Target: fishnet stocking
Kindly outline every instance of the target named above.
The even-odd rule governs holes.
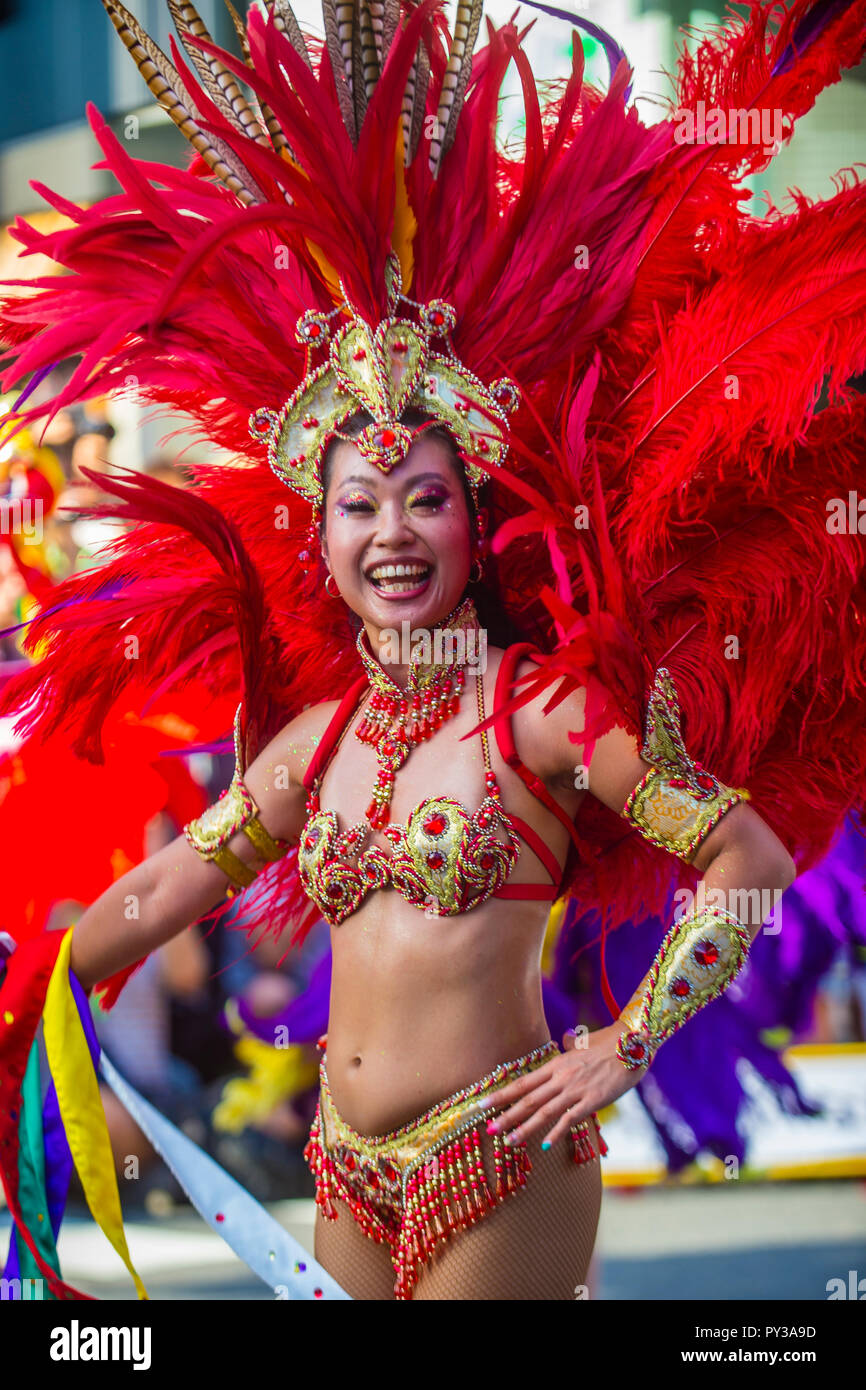
[[[599,1158],[577,1165],[572,1159],[570,1139],[561,1139],[547,1152],[541,1151],[542,1132],[527,1139],[527,1150],[533,1166],[522,1189],[508,1196],[473,1227],[454,1233],[422,1267],[412,1300],[575,1300],[577,1286],[587,1284],[601,1201],[601,1176]],[[378,1245],[360,1230],[345,1203],[337,1202],[338,1220],[327,1221],[316,1208],[315,1257],[354,1299],[364,1300],[393,1300],[395,1277],[387,1245]],[[494,1173],[492,1139],[483,1133],[482,1142],[485,1169],[491,1181]]]
[[[379,1245],[366,1235],[355,1221],[347,1204],[338,1200],[334,1203],[338,1215],[336,1220],[325,1219],[320,1207],[316,1207],[314,1254],[316,1259],[353,1299],[368,1301],[385,1300],[394,1301],[395,1275],[387,1245]]]

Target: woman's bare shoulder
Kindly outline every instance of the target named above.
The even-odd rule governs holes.
[[[290,782],[300,783],[308,765],[341,701],[336,699],[308,706],[287,722],[271,740],[259,757],[274,773],[283,767],[288,770]]]
[[[304,767],[309,760],[319,743],[340,703],[339,698],[308,706],[286,724],[282,732],[287,748],[303,758]]]
[[[586,694],[585,687],[577,686],[550,708],[546,709],[560,687],[560,678],[549,681],[511,715],[512,732],[518,755],[528,769],[553,786],[563,780],[570,790],[573,786],[572,765],[580,751],[569,737],[569,733],[582,729]],[[540,663],[525,653],[516,663],[513,675],[514,682],[510,695],[517,695],[527,689],[528,678],[538,672]]]

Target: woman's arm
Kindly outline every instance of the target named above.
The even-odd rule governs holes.
[[[217,863],[205,861],[182,834],[114,882],[82,915],[73,931],[70,966],[85,989],[134,962],[171,939],[220,902],[230,884]],[[306,793],[301,783],[304,771],[332,706],[328,703],[304,712],[288,724],[268,745],[245,772],[243,780],[259,809],[259,821],[273,838],[291,845],[298,841],[305,819]],[[255,873],[262,871],[266,863],[242,829],[232,836],[227,848]]]
[[[549,784],[574,787],[578,771],[583,771],[588,792],[622,817],[631,794],[653,767],[640,756],[638,740],[623,726],[617,725],[596,740],[589,763],[584,765],[584,748],[569,738],[569,732],[580,732],[584,726],[585,689],[580,688],[547,715],[542,710],[550,695],[549,690],[514,714],[514,726],[518,753],[529,768]],[[767,914],[755,916],[760,909],[757,890],[788,886],[796,876],[795,864],[774,831],[746,802],[740,802],[725,812],[714,827],[700,834],[700,844],[687,860],[703,875],[706,893],[724,891],[736,895],[730,901],[742,903],[754,936]],[[518,667],[518,676],[537,668],[534,662],[525,661]]]
[[[679,845],[676,854],[703,874],[696,895],[697,909],[685,913],[667,934],[652,965],[617,1021],[578,1040],[564,1037],[565,1054],[496,1092],[496,1103],[510,1106],[491,1127],[517,1141],[536,1131],[545,1131],[546,1146],[566,1134],[569,1127],[616,1100],[642,1078],[658,1045],[728,985],[745,957],[745,952],[782,892],[796,877],[796,866],[780,840],[753,808],[739,800],[709,827],[698,820],[697,846],[685,853]],[[630,798],[653,768],[640,757],[638,742],[622,727],[615,727],[597,740],[588,771],[588,790],[620,815],[625,815]],[[559,705],[544,735],[539,718],[529,723],[524,736],[529,757],[535,754],[535,772],[553,781],[580,762],[582,749],[568,739],[568,730],[582,729],[583,691]],[[665,830],[645,825],[641,831],[658,844]]]

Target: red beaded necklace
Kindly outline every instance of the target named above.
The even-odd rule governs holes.
[[[465,685],[465,662],[456,659],[454,637],[449,642],[450,649],[442,662],[417,660],[413,650],[406,693],[393,682],[369,649],[366,629],[361,628],[356,645],[374,690],[355,737],[376,749],[379,768],[371,799],[365,813],[369,828],[382,829],[390,821],[390,805],[396,772],[402,767],[414,746],[430,737],[446,721],[459,711],[461,695]],[[470,633],[478,630],[477,614],[471,598],[467,598],[443,621],[438,630],[444,633],[465,633],[467,641]],[[357,841],[357,833],[352,836],[352,843]]]

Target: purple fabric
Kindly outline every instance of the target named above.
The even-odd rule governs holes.
[[[43,1136],[45,1155],[46,1181],[46,1193],[52,1230],[56,1241],[64,1215],[73,1163],[60,1113],[55,1086],[52,1078],[47,1092],[43,1108]]]
[[[87,995],[74,974],[70,969],[69,974],[69,981],[85,1035],[90,1051],[94,1069],[98,1076],[99,1071],[100,1045],[98,1041]]]
[[[16,1225],[13,1220],[10,1230],[10,1243],[7,1258],[2,1277],[8,1280],[20,1278],[20,1266],[16,1238]],[[0,985],[6,972],[5,962],[12,951],[4,942],[0,941]]]
[[[49,1085],[43,1106],[42,1123],[45,1164],[45,1183],[49,1214],[53,1233],[56,1241],[65,1209],[72,1169],[72,1159],[59,1110],[55,1086],[52,1079]],[[16,1236],[16,1222],[11,1224],[9,1254],[3,1276],[7,1280],[20,1279],[20,1267]]]
[[[820,1111],[805,1099],[777,1050],[761,1036],[770,1029],[785,1028],[796,1039],[810,1029],[818,984],[840,951],[852,951],[866,940],[866,841],[851,817],[822,863],[791,885],[781,901],[782,929],[776,934],[758,933],[743,970],[727,991],[666,1042],[636,1090],[664,1146],[671,1171],[677,1172],[702,1148],[723,1159],[731,1155],[744,1159],[744,1141],[737,1122],[747,1098],[736,1072],[738,1059],[745,1058],[772,1087],[782,1107],[790,1113],[809,1115]],[[599,985],[598,920],[594,914],[579,915],[570,904],[557,948],[553,980],[559,1010],[563,999],[572,999],[573,1018],[594,1028],[609,1022]],[[616,997],[627,1000],[649,967],[666,929],[661,921],[650,919],[639,924],[625,925],[607,938],[608,971]]]
[[[53,1235],[57,1239],[65,1210],[72,1170],[72,1158],[60,1113],[55,1084],[51,1079],[43,1105],[42,1122],[45,1168],[46,1195]],[[93,1060],[94,1068],[98,1068],[99,1048],[86,994],[70,970],[69,979]],[[17,1248],[15,1222],[12,1223],[9,1255],[3,1277],[8,1279],[19,1278],[19,1261]]]
[[[263,1041],[273,1043],[276,1027],[287,1027],[289,1040],[293,1043],[313,1043],[327,1030],[328,1022],[331,973],[331,952],[327,949],[312,971],[307,988],[293,999],[280,1013],[267,1017],[260,1017],[254,1014],[248,1004],[241,997],[236,1001],[240,1017],[246,1028],[255,1036]]]
[[[8,1281],[20,1279],[20,1264],[16,1238],[17,1232],[16,1224],[13,1220],[10,1230],[10,1241],[8,1255],[2,1277]]]

